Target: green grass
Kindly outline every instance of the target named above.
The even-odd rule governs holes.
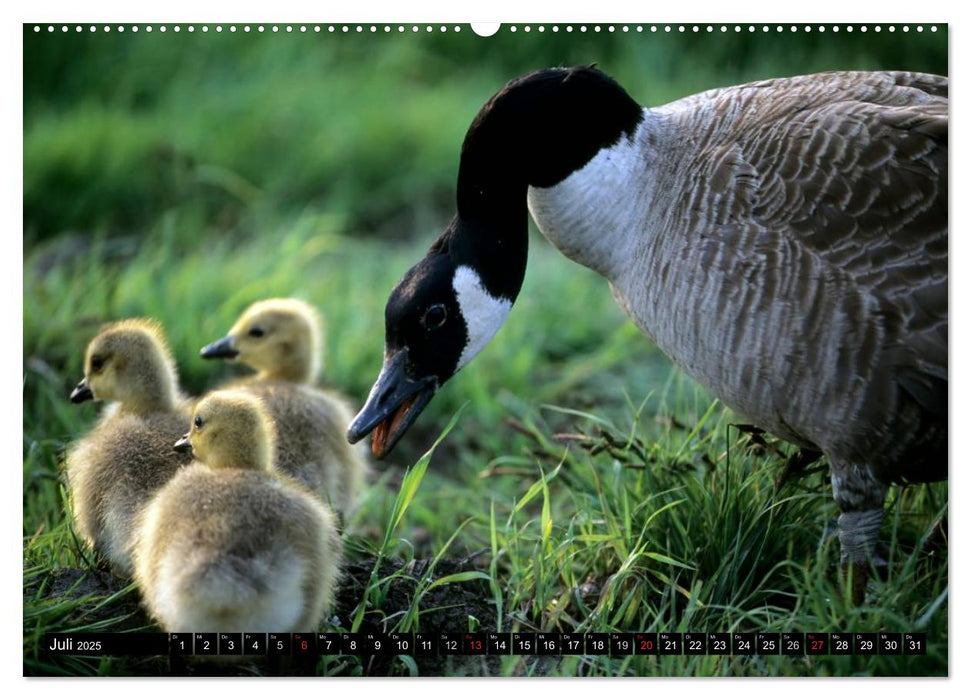
[[[947,485],[894,490],[882,536],[891,549],[887,580],[875,583],[867,604],[857,611],[845,605],[837,581],[838,544],[827,534],[836,515],[823,470],[780,484],[788,447],[771,439],[765,444],[732,426],[738,420],[672,366],[621,317],[601,279],[567,261],[537,238],[534,243],[522,300],[493,344],[439,394],[375,483],[346,536],[350,558],[377,557],[359,605],[340,621],[345,630],[356,631],[365,615],[380,617],[383,631],[422,631],[421,597],[437,589],[477,579],[490,596],[491,618],[470,623],[505,631],[927,631],[930,649],[925,657],[713,658],[568,658],[530,670],[528,660],[508,661],[497,672],[560,674],[939,674],[947,672],[947,553],[924,547],[947,504]],[[101,321],[133,315],[153,316],[164,324],[189,391],[197,394],[225,379],[227,368],[197,359],[197,348],[222,334],[251,299],[296,293],[321,306],[328,320],[326,372],[328,383],[361,401],[380,364],[381,313],[386,291],[424,245],[391,246],[370,241],[339,241],[318,221],[308,221],[279,236],[269,257],[263,238],[187,251],[166,244],[173,220],[151,235],[158,242],[115,264],[103,263],[109,240],[42,272],[50,247],[25,260],[24,507],[25,590],[63,567],[93,570],[92,556],[79,546],[67,520],[59,460],[71,438],[84,434],[99,408],[67,403],[67,394],[80,375],[82,349]],[[25,653],[29,658],[43,632],[64,629],[144,629],[144,619],[100,618],[90,599],[65,593],[51,600],[41,591],[25,598]],[[435,562],[479,554],[476,573],[436,575]],[[403,609],[388,609],[389,590],[408,579],[416,595]],[[569,323],[576,309],[559,303],[564,298],[578,299],[591,315],[583,324]],[[443,426],[464,406],[434,454],[419,459]],[[354,664],[344,659],[323,665],[322,672],[352,673]],[[125,670],[80,665],[72,672],[117,673]],[[420,578],[409,573],[417,561],[433,563]],[[138,593],[129,589],[120,594],[134,606]],[[402,661],[388,672],[411,672]]]
[[[320,307],[327,322],[324,380],[360,405],[381,365],[384,305],[391,286],[421,256],[451,215],[458,148],[469,120],[490,93],[511,76],[545,65],[597,61],[646,103],[660,103],[700,89],[762,77],[836,68],[900,67],[947,72],[946,37],[794,37],[501,36],[490,44],[467,37],[379,37],[365,46],[351,37],[200,37],[25,37],[23,372],[23,506],[24,670],[25,674],[146,675],[166,672],[164,659],[78,657],[56,666],[37,653],[44,632],[155,629],[139,607],[137,590],[104,574],[70,528],[61,462],[66,447],[91,427],[101,407],[66,401],[80,376],[84,347],[104,321],[146,315],[163,323],[187,391],[197,395],[233,377],[236,368],[200,360],[197,349],[225,333],[248,303],[267,296],[299,296]],[[831,494],[823,461],[784,479],[794,448],[736,427],[740,421],[667,361],[621,314],[602,279],[564,258],[533,232],[525,287],[505,326],[480,356],[442,389],[374,479],[344,538],[348,568],[336,630],[435,631],[447,619],[453,631],[926,631],[929,653],[912,657],[518,657],[463,665],[454,658],[429,668],[418,658],[400,657],[378,670],[388,674],[466,673],[496,675],[947,675],[948,669],[947,484],[892,489],[881,538],[888,563],[859,610],[843,603]],[[355,675],[377,672],[353,657],[324,657],[315,673]]]

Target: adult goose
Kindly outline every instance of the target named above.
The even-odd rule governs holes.
[[[352,443],[374,430],[372,449],[377,457],[390,451],[439,387],[482,349],[502,324],[518,294],[527,262],[527,206],[542,233],[566,256],[606,277],[622,309],[655,344],[732,409],[782,438],[823,451],[830,462],[844,564],[853,565],[853,599],[861,602],[867,561],[877,539],[888,483],[936,481],[947,477],[947,208],[948,78],[909,72],[838,72],[771,80],[709,91],[656,108],[642,108],[615,81],[595,68],[544,69],[511,81],[485,104],[473,121],[463,142],[457,188],[457,214],[429,251],[394,288],[386,305],[385,363],[365,405],[348,430]]]

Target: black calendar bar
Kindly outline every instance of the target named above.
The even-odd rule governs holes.
[[[438,656],[438,635],[431,633],[415,633],[414,638],[414,643],[415,655],[420,656]]]
[[[686,655],[706,655],[707,639],[705,634],[699,633],[685,633],[683,636],[683,653]]]
[[[668,633],[662,632],[658,634],[658,653],[661,655],[681,655],[683,651],[682,643],[683,639],[681,633]]]
[[[41,641],[41,651],[48,655],[87,656],[166,655],[170,654],[169,635],[160,633],[67,633],[63,634],[45,634]],[[191,634],[187,633],[183,635],[183,642],[190,653],[192,644]]]
[[[857,633],[853,635],[853,653],[856,655],[876,655],[878,651],[877,633]]]
[[[707,655],[726,655],[730,653],[731,647],[731,635],[727,633],[707,633]]]
[[[557,656],[562,655],[562,635],[558,633],[537,633],[537,654],[542,655]]]
[[[908,655],[926,655],[926,633],[903,633],[903,654]]]
[[[290,656],[292,652],[291,637],[291,633],[269,633],[267,636],[268,639],[267,648],[269,656]]]
[[[782,654],[792,656],[801,656],[806,654],[805,635],[801,633],[782,633]]]
[[[388,654],[412,655],[414,648],[414,639],[412,633],[392,633],[388,635]]]
[[[508,633],[487,633],[487,653],[491,655],[512,655],[512,650],[511,635]]]
[[[658,634],[653,633],[636,633],[634,636],[634,653],[638,655],[657,655]]]
[[[214,656],[218,655],[218,633],[194,633],[193,640],[194,654],[204,656]]]
[[[584,638],[586,636],[582,633],[564,633],[560,635],[561,639],[561,649],[560,653],[564,655],[580,655],[584,654]]]
[[[825,633],[808,633],[805,635],[806,643],[806,654],[810,656],[821,655],[829,655],[829,651],[830,641],[829,634]]]
[[[291,640],[292,656],[300,658],[307,658],[319,655],[316,648],[316,634],[310,633],[293,633]]]
[[[535,633],[512,633],[513,642],[512,653],[516,655],[531,655],[536,653],[537,647]]]
[[[316,646],[318,655],[327,656],[335,656],[341,654],[341,635],[337,633],[317,633],[316,638]]]
[[[610,651],[609,635],[601,633],[589,633],[584,635],[585,641],[585,655],[609,655]]]
[[[901,655],[903,646],[901,633],[878,632],[879,648],[880,655]]]
[[[240,633],[219,633],[217,641],[218,651],[218,655],[241,655],[243,652],[243,635]]]
[[[465,633],[463,636],[463,653],[466,655],[485,655],[487,650],[487,639],[485,633]]]
[[[364,638],[362,634],[346,633],[340,634],[340,646],[341,654],[347,655],[364,656]]]
[[[508,632],[503,633],[218,633],[80,633],[46,634],[42,639],[42,653],[49,655],[78,656],[146,656],[151,655],[200,656],[262,655],[304,657],[348,655],[357,656],[407,655],[414,656],[480,655],[605,656],[657,655],[778,655],[801,656],[844,655],[874,656],[925,655],[927,651],[927,633],[897,632],[851,633],[846,632],[774,633],[763,632],[609,633]]]
[[[633,634],[623,633],[611,633],[610,637],[611,655],[616,656],[628,656],[634,654]]]
[[[170,655],[175,656],[191,655],[193,652],[193,635],[190,633],[173,633],[168,636],[168,649]],[[266,635],[262,634],[263,639],[262,644],[255,653],[260,654],[265,654],[265,641]]]
[[[450,655],[463,655],[463,644],[464,642],[462,633],[443,633],[439,635],[438,651],[439,655],[449,656]]]
[[[756,634],[752,633],[742,633],[736,632],[731,635],[731,646],[733,655],[754,655],[756,652]]]
[[[389,654],[390,645],[386,634],[379,634],[369,633],[364,636],[364,651],[365,655],[382,656]]]
[[[853,655],[853,635],[849,633],[831,633],[830,637],[829,654],[834,655]]]

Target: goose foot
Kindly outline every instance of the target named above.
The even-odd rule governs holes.
[[[848,579],[850,599],[854,606],[860,606],[864,601],[870,565],[875,563],[875,551],[880,528],[884,515],[883,508],[843,512],[838,519],[838,525],[841,548],[841,563],[845,581]]]
[[[833,460],[831,474],[834,499],[840,510],[837,526],[841,549],[841,560],[845,581],[848,576],[848,593],[853,605],[858,606],[863,603],[871,564],[875,563],[877,540],[884,515],[883,506],[889,487],[876,478],[870,468],[865,465]]]
[[[869,572],[866,563],[844,561],[841,565],[842,575],[844,583],[844,587],[847,592],[851,604],[855,607],[859,607],[864,603],[867,585],[869,580]]]

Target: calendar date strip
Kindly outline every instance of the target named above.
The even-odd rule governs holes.
[[[359,657],[389,655],[430,656],[467,655],[629,656],[700,655],[780,655],[803,656],[843,655],[926,655],[926,633],[894,632],[850,633],[544,633],[339,633],[80,633],[46,634],[42,640],[42,651],[49,656],[135,656],[158,655],[185,656],[291,656],[295,657],[351,655]]]

